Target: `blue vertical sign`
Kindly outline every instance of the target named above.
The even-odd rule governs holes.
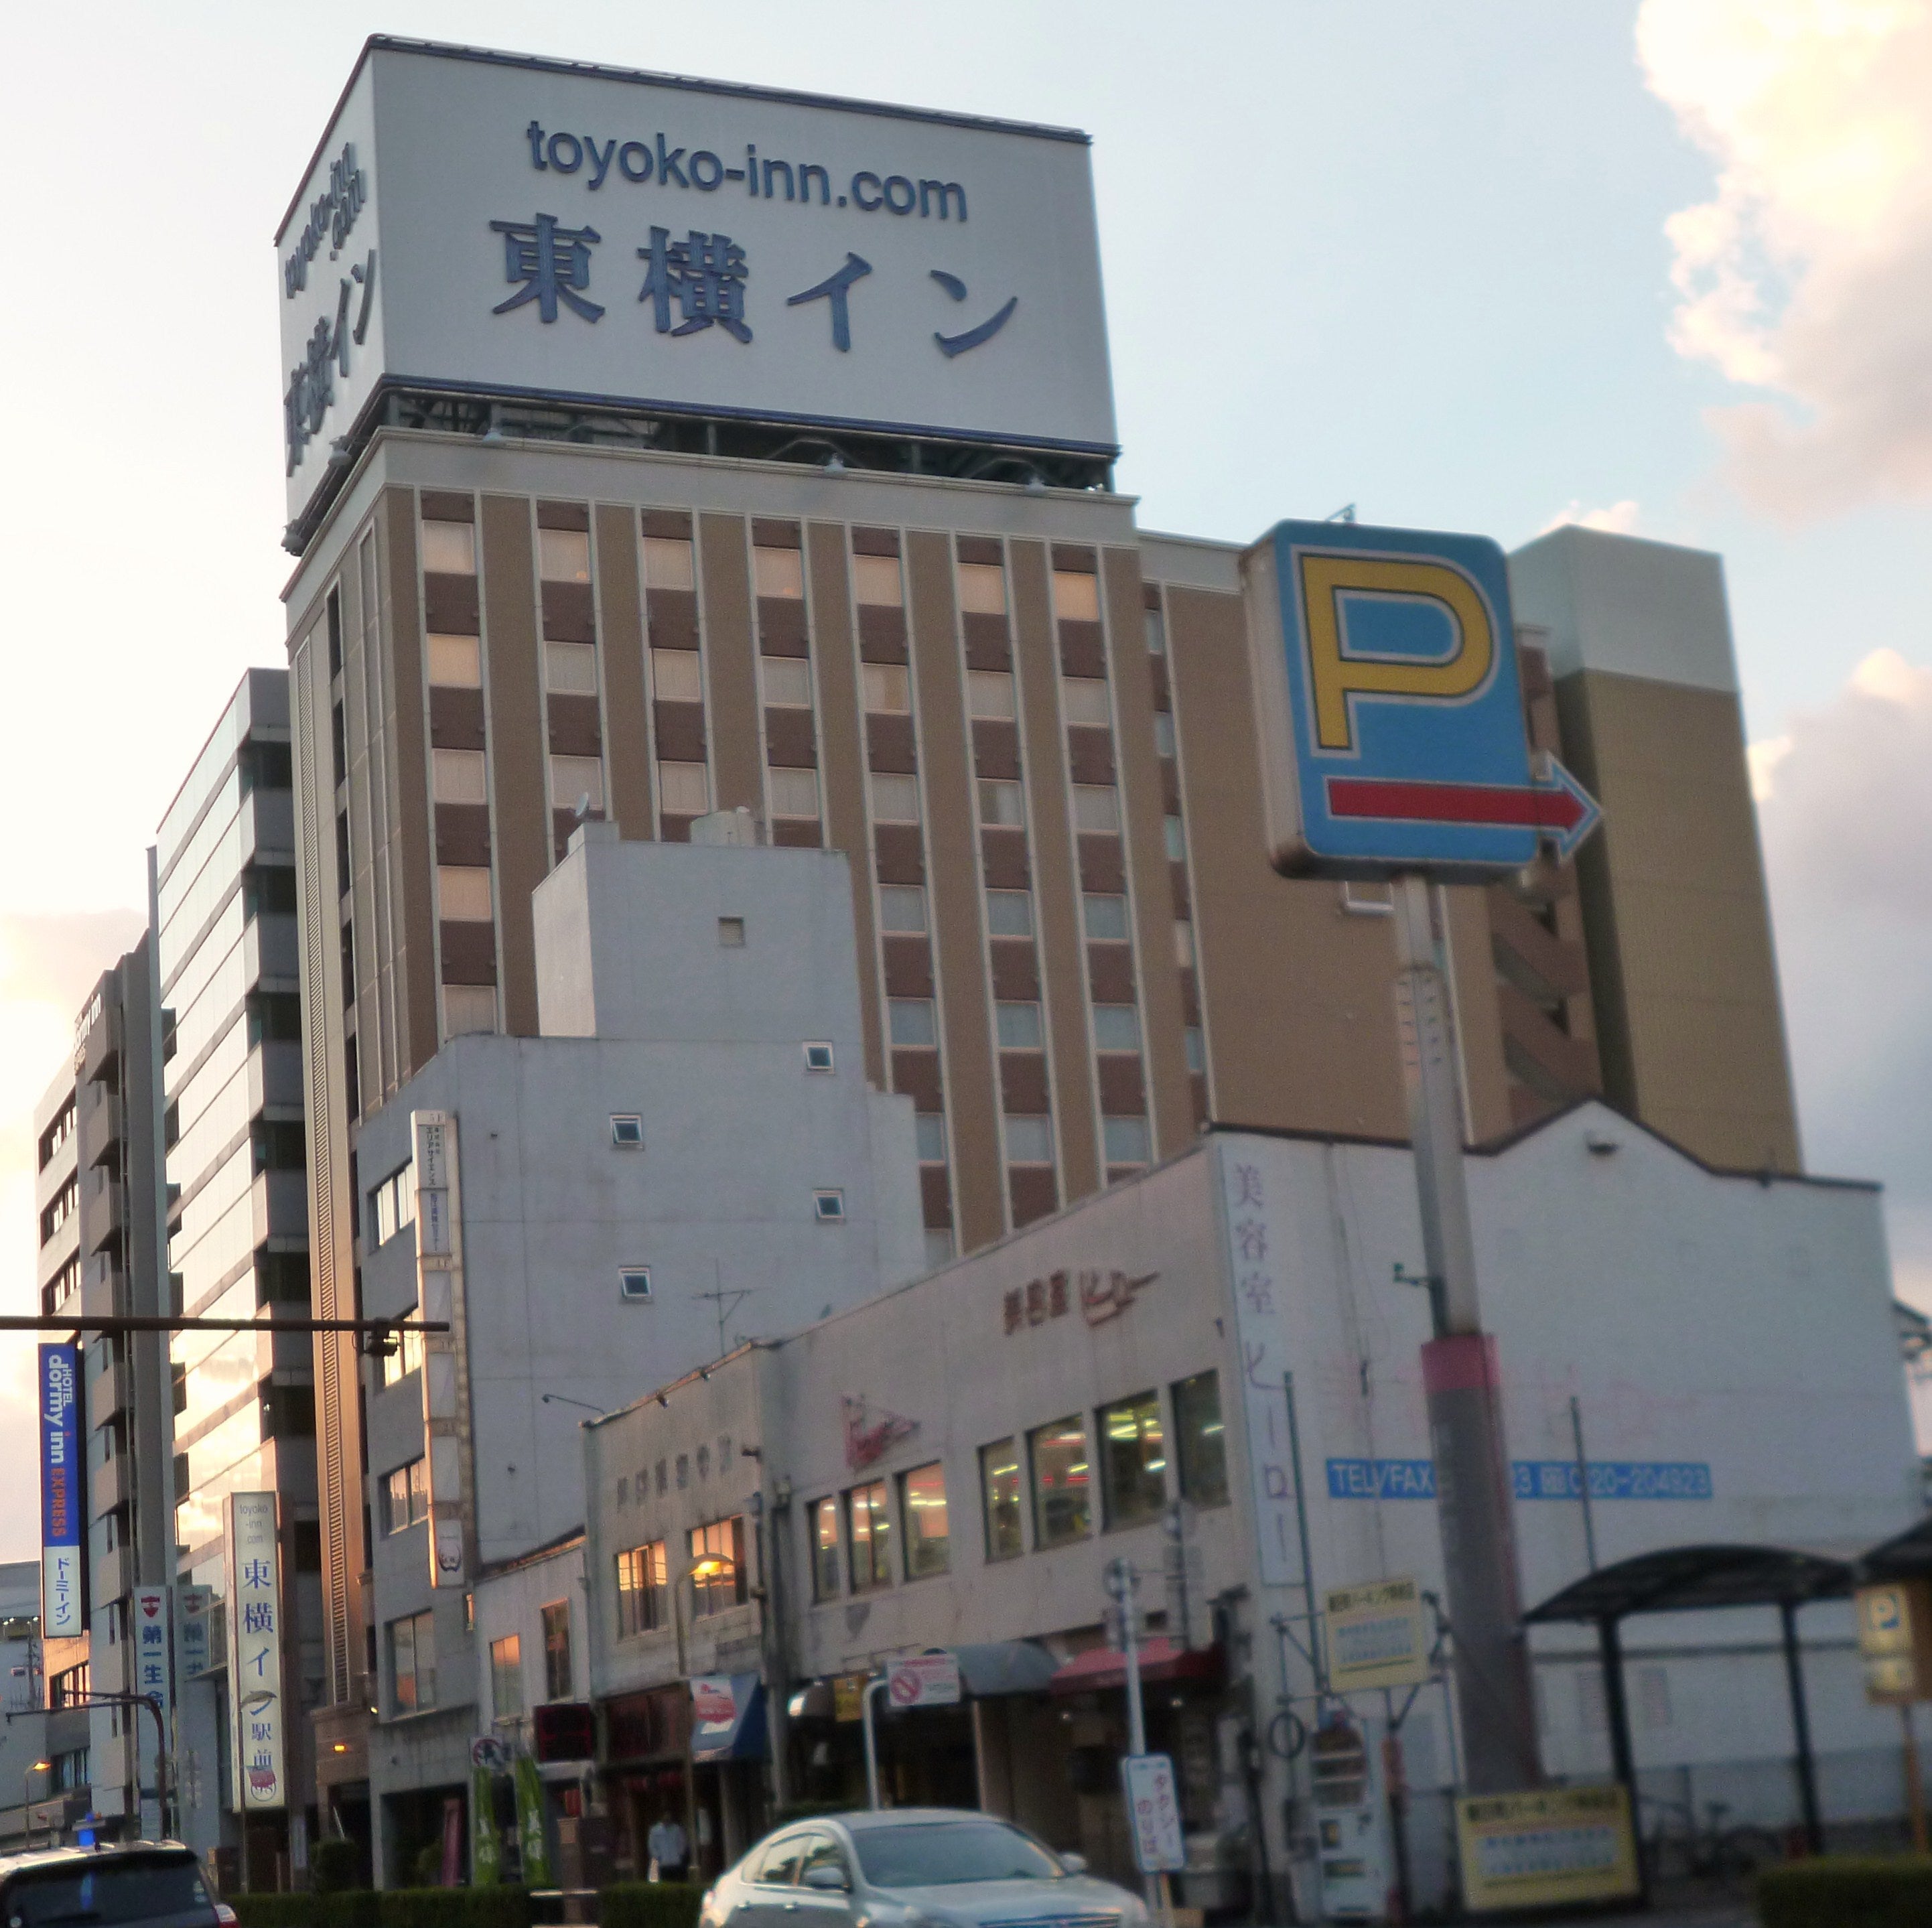
[[[43,1540],[43,1635],[49,1638],[74,1637],[86,1631],[82,1600],[81,1545],[82,1469],[80,1463],[79,1348],[73,1342],[43,1345],[38,1349]]]

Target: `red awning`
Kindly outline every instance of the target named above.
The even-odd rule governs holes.
[[[1218,1682],[1222,1674],[1222,1656],[1219,1646],[1196,1651],[1179,1648],[1164,1635],[1150,1639],[1140,1649],[1141,1675],[1144,1682],[1183,1681]],[[1103,1645],[1079,1654],[1058,1669],[1048,1684],[1051,1693],[1064,1694],[1124,1687],[1126,1678],[1126,1656]]]

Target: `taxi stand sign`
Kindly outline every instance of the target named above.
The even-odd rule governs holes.
[[[1504,555],[1487,538],[1348,523],[1282,522],[1244,557],[1270,855],[1280,870],[1372,880],[1405,872],[1454,882],[1503,877],[1531,864],[1546,841],[1566,859],[1596,826],[1596,804],[1553,757],[1533,757],[1528,740]]]

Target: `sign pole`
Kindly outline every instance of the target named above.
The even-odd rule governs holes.
[[[1440,895],[1422,873],[1398,874],[1392,883],[1398,967],[1396,994],[1425,1261],[1438,1328],[1421,1354],[1433,1455],[1466,1788],[1472,1794],[1508,1792],[1534,1785],[1540,1779],[1534,1705],[1520,1613],[1514,1525],[1495,1345],[1482,1330],[1462,1148],[1463,1120],[1456,1048],[1438,919]]]
[[[1920,1762],[1912,1721],[1912,1703],[1908,1700],[1899,1702],[1903,1734],[1904,1770],[1913,1852],[1922,1855],[1928,1852],[1928,1823]]]
[[[868,1809],[877,1813],[882,1807],[873,1705],[874,1695],[886,1691],[886,1677],[882,1674],[868,1681],[862,1691],[862,1717]]]

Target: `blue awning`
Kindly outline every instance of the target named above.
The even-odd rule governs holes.
[[[693,1685],[710,1690],[702,1701],[694,1690],[691,1748],[693,1762],[703,1762],[763,1757],[766,1751],[766,1711],[764,1686],[756,1672],[712,1678]],[[731,1709],[728,1718],[723,1713],[722,1692],[728,1680]]]

